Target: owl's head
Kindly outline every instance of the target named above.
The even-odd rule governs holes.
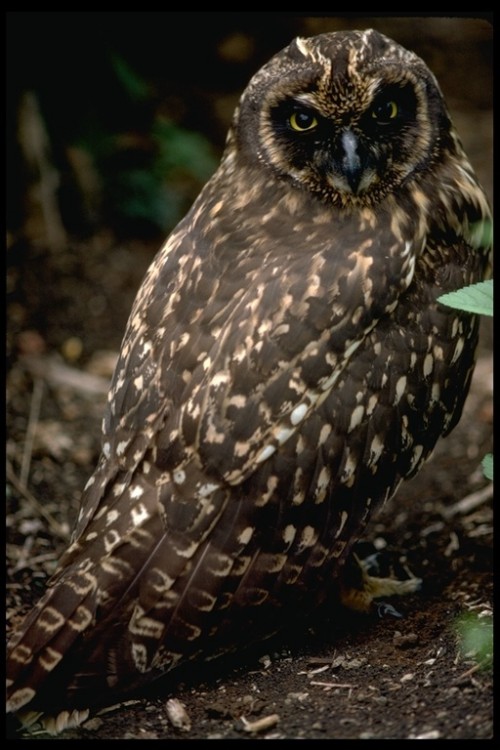
[[[441,92],[435,78],[422,60],[388,38],[373,30],[323,34],[309,39],[298,38],[274,57],[252,79],[242,97],[233,126],[239,155],[250,162],[257,159],[280,177],[337,204],[375,203],[410,177],[431,167],[453,143],[450,133],[451,126]]]

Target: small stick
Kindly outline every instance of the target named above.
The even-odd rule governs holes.
[[[55,557],[54,552],[42,554],[21,561],[15,565],[13,572],[18,572],[26,568],[32,568],[35,564],[54,561]]]
[[[339,683],[331,682],[315,681],[311,681],[310,684],[313,685],[331,688],[351,689],[354,688],[354,685],[350,684]]]
[[[493,483],[490,482],[488,485],[464,497],[453,505],[442,509],[441,513],[445,518],[449,519],[458,513],[463,515],[477,508],[493,496]]]
[[[46,520],[53,533],[62,539],[67,542],[69,535],[57,521],[32,494],[29,489],[21,484],[20,480],[16,475],[9,461],[7,462],[6,473],[7,478],[15,488],[28,502],[36,511],[40,515]]]
[[[253,733],[263,731],[272,727],[278,723],[280,719],[279,714],[272,714],[252,722],[250,722],[243,716],[241,716],[241,720],[243,724],[244,731]]]
[[[483,667],[486,661],[477,663],[463,673],[453,681],[452,685],[459,685],[465,682],[470,677]]]
[[[27,483],[29,475],[35,433],[39,418],[42,398],[44,385],[42,378],[38,377],[35,380],[31,401],[29,417],[25,443],[24,446],[19,481],[22,487],[27,488]]]

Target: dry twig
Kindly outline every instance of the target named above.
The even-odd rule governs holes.
[[[23,452],[19,481],[22,487],[26,489],[30,469],[34,437],[39,419],[44,383],[42,378],[36,377],[34,383],[33,391],[30,406],[29,418]]]
[[[241,716],[241,719],[243,726],[244,731],[248,732],[255,733],[266,730],[274,726],[279,722],[280,718],[278,714],[272,714],[257,720],[250,722],[243,716]]]
[[[51,386],[60,386],[65,387],[80,393],[85,396],[104,396],[108,393],[110,384],[109,379],[74,368],[67,365],[62,362],[56,356],[42,357],[24,357],[23,362],[32,374],[36,377],[44,378]]]
[[[47,522],[52,532],[57,536],[67,542],[69,538],[69,533],[34,496],[27,487],[23,486],[20,480],[15,473],[13,468],[9,461],[7,461],[6,471],[7,479],[13,486],[26,500],[38,514],[42,516]]]
[[[441,513],[447,520],[458,514],[465,515],[480,506],[492,497],[493,497],[493,483],[490,482],[488,485],[466,496],[451,506],[442,509]]]

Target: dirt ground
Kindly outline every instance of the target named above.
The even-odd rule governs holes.
[[[252,652],[205,667],[191,668],[154,685],[144,694],[94,715],[80,728],[67,731],[54,739],[485,739],[493,738],[493,676],[463,644],[457,630],[459,619],[468,613],[490,628],[493,604],[493,527],[492,486],[482,475],[481,458],[492,449],[492,331],[488,321],[484,321],[479,360],[462,421],[416,478],[405,485],[369,527],[364,550],[378,549],[383,564],[409,570],[424,581],[420,592],[392,602],[403,617],[361,617],[343,611],[325,612]],[[49,245],[31,230],[8,237],[7,508],[7,630],[11,630],[39,597],[67,541],[78,510],[79,494],[93,469],[99,452],[99,433],[107,386],[133,296],[158,245],[142,241],[120,241],[103,229],[90,238]],[[480,177],[491,194],[491,110],[457,110],[456,117]],[[24,739],[47,739],[38,731],[14,736]]]

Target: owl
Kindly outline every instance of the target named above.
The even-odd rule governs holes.
[[[219,168],[156,256],[139,290],[126,329],[107,404],[99,464],[85,487],[73,539],[43,597],[13,638],[7,655],[8,709],[28,723],[43,715],[47,730],[58,731],[81,721],[92,709],[120,698],[190,660],[208,660],[279,632],[296,613],[316,610],[340,582],[345,561],[371,516],[429,457],[439,437],[448,434],[459,420],[472,375],[478,334],[477,317],[439,304],[439,295],[485,278],[489,271],[488,205],[451,122],[437,81],[421,59],[376,31],[366,29],[296,39],[255,74],[243,94],[233,120]],[[364,576],[358,593],[369,598],[380,591]]]

